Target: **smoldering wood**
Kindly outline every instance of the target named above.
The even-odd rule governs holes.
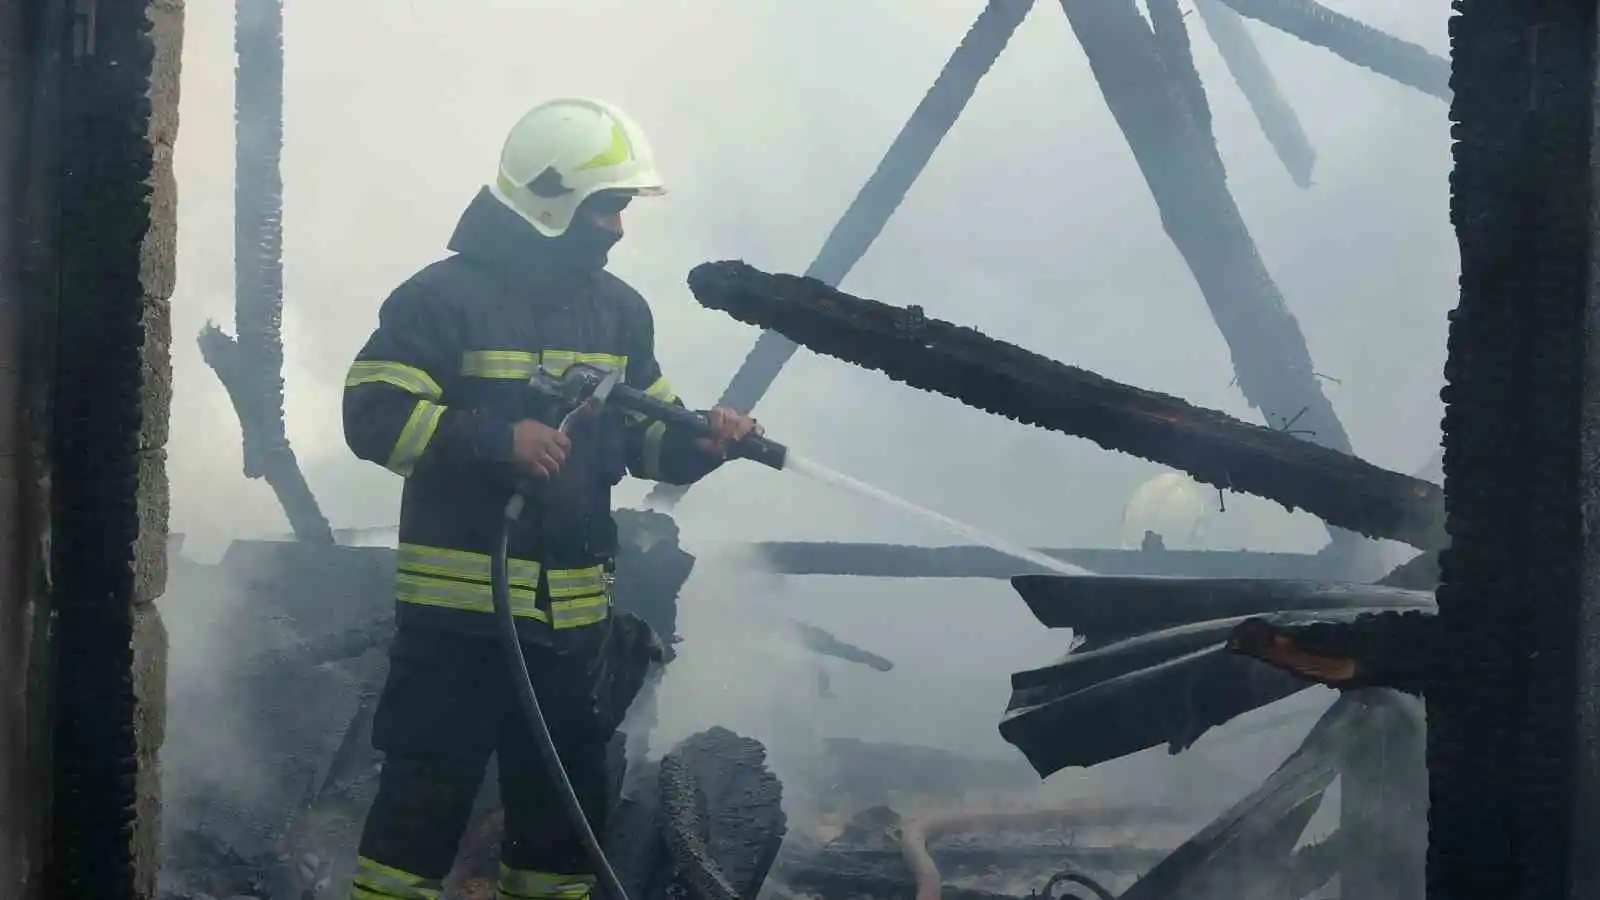
[[[1008,418],[1092,440],[1101,446],[1177,468],[1206,484],[1272,499],[1290,509],[1305,509],[1333,525],[1371,536],[1402,541],[1426,550],[1444,545],[1442,490],[1436,485],[1377,466],[1276,429],[1244,423],[1222,413],[1193,406],[1177,398],[1124,385],[941,320],[926,317],[918,307],[900,308],[843,293],[811,278],[763,273],[741,262],[704,263],[690,272],[689,285],[700,303],[746,322],[779,331],[809,348]]]

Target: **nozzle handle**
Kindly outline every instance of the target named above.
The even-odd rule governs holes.
[[[748,435],[732,445],[729,449],[729,457],[747,459],[780,471],[784,469],[788,451],[786,446],[761,436]]]

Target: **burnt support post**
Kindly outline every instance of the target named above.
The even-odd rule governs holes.
[[[1600,395],[1600,323],[1595,240],[1600,188],[1596,183],[1596,3],[1559,0],[1478,0],[1454,5],[1460,12],[1451,22],[1454,63],[1452,214],[1461,253],[1461,296],[1450,327],[1444,426],[1447,526],[1453,543],[1442,555],[1438,602],[1444,679],[1428,693],[1428,766],[1431,779],[1428,896],[1434,900],[1474,896],[1574,898],[1600,896],[1600,738],[1595,701],[1600,685]]]
[[[166,641],[153,601],[165,587],[167,510],[165,451],[171,378],[169,308],[175,264],[175,195],[171,162],[176,130],[182,11],[180,0],[116,3],[93,0],[29,0],[10,4],[0,19],[25,52],[3,71],[11,101],[27,105],[8,120],[22,131],[6,135],[11,165],[0,176],[20,178],[6,193],[10,233],[3,249],[7,309],[19,310],[25,349],[14,470],[24,473],[18,515],[22,553],[4,583],[6,692],[23,700],[22,769],[36,776],[48,760],[49,774],[20,796],[8,786],[7,799],[21,801],[16,840],[7,826],[3,895],[150,899],[155,894],[160,804],[157,758],[164,722]]]
[[[235,0],[236,82],[235,249],[235,310],[237,341],[209,323],[198,338],[202,355],[223,384],[240,420],[243,445],[243,465],[245,477],[265,479],[276,495],[297,540],[333,544],[333,533],[307,482],[286,434],[281,325],[283,306],[283,226],[281,156],[283,137],[283,0]]]

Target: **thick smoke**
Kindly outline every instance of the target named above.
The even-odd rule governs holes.
[[[801,270],[982,5],[981,0],[918,7],[833,0],[778,5],[702,0],[692,12],[672,3],[404,3],[375,18],[362,4],[286,4],[285,324],[289,435],[334,528],[393,525],[400,482],[349,455],[341,436],[339,399],[344,369],[372,328],[382,299],[401,279],[439,255],[461,206],[492,174],[501,132],[530,104],[558,92],[606,96],[644,123],[672,184],[669,197],[635,204],[612,267],[652,301],[662,365],[690,404],[709,404],[755,338],[752,330],[695,306],[682,280],[702,260],[740,257],[769,270]],[[1110,377],[1255,419],[1232,383],[1231,358],[1156,211],[1057,4],[1040,1],[847,289],[964,323]],[[680,656],[659,686],[651,751],[714,723],[766,741],[796,812],[823,799],[828,738],[906,742],[1016,763],[994,727],[1009,695],[1008,674],[1055,658],[1067,641],[1040,628],[1004,583],[778,577],[716,548],[747,540],[861,540],[941,545],[950,535],[790,477],[732,466],[700,487],[676,513],[687,549],[702,559],[682,598]],[[1302,191],[1285,176],[1212,46],[1196,29],[1194,45],[1233,189],[1360,455],[1388,468],[1413,471],[1437,448],[1445,316],[1454,299],[1457,257],[1447,218],[1448,139],[1443,105],[1253,22],[1247,23],[1318,152],[1314,188]],[[1040,545],[1116,546],[1124,505],[1153,466],[1020,426],[801,352],[757,411],[771,434],[850,474],[1011,540]],[[237,420],[189,338],[208,319],[231,321],[232,4],[188,5],[178,175],[182,189],[171,449],[172,525],[198,559],[214,560],[230,542],[288,532],[267,485],[240,476]],[[161,606],[171,635],[173,731],[165,759],[171,785],[225,787],[248,802],[267,788],[251,752],[254,722],[220,690],[241,638],[226,625],[242,586],[193,580],[181,565]],[[1304,693],[1305,722],[1238,737],[1250,716],[1175,759],[1155,750],[1090,771],[1062,772],[1038,790],[1050,802],[1145,799],[1209,814],[1222,809],[1293,748],[1325,695]],[[1210,532],[1216,547],[1312,551],[1324,540],[1319,523],[1258,500],[1231,497]],[[1443,53],[1448,4],[1346,0],[1339,10]],[[804,620],[895,661],[894,671],[878,673],[804,650],[783,623]]]

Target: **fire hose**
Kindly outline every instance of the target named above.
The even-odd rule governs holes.
[[[522,647],[511,605],[508,556],[509,538],[534,490],[531,484],[520,484],[506,505],[500,531],[491,554],[491,594],[512,678],[524,714],[532,730],[548,778],[556,785],[566,816],[579,835],[600,887],[611,900],[629,900],[585,813],[551,735]],[[713,433],[707,416],[620,383],[621,370],[581,363],[569,366],[558,376],[541,367],[529,383],[531,390],[553,402],[561,417],[558,428],[565,434],[580,415],[594,414],[610,403],[649,421],[683,429],[698,437],[710,437]],[[756,435],[749,435],[727,448],[729,458],[745,458],[781,471],[788,453],[785,446]]]

